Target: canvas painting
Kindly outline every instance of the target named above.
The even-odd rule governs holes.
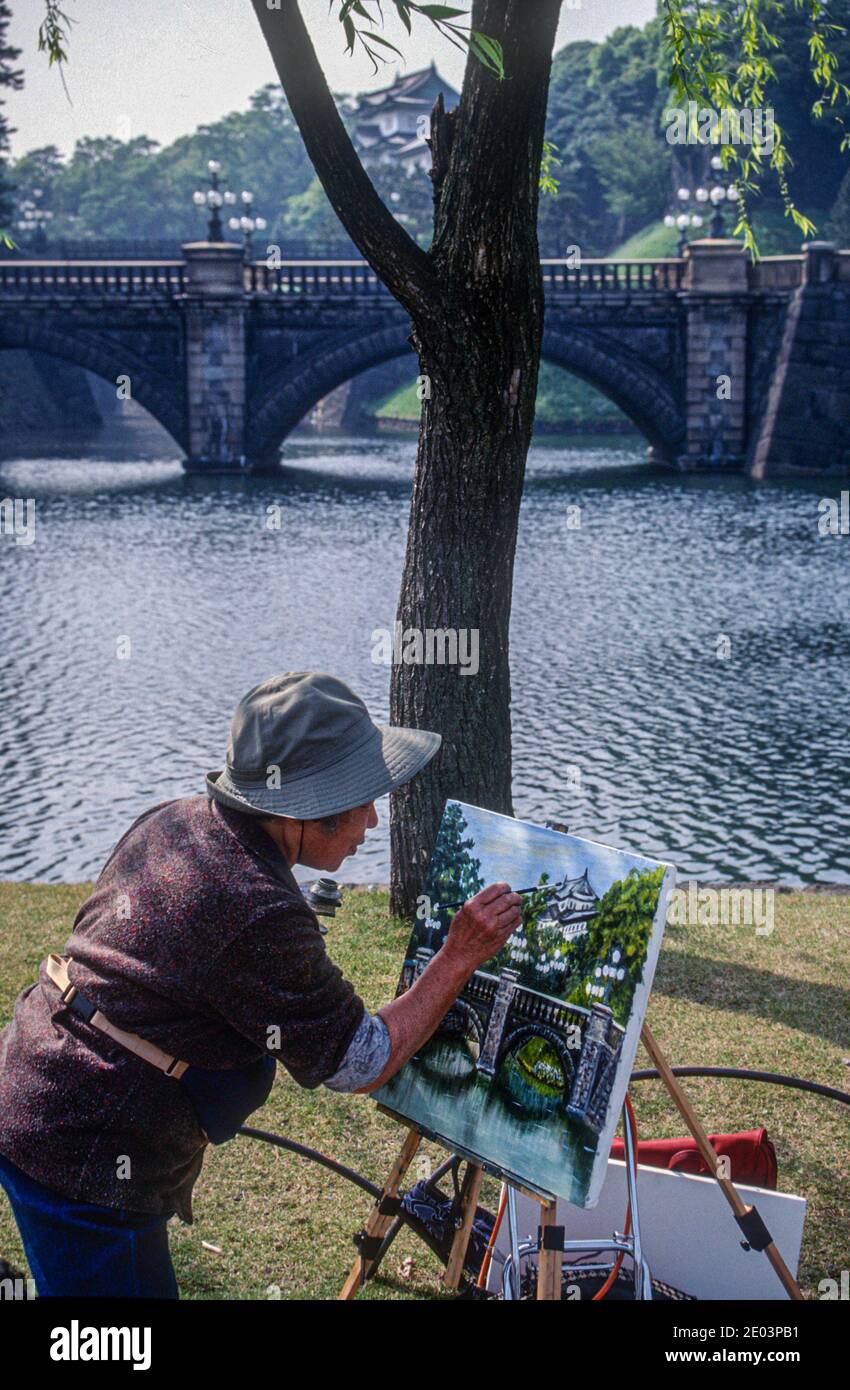
[[[596,1204],[632,1067],[662,937],[667,898],[676,876],[669,865],[451,800],[443,814],[420,907],[401,972],[398,993],[408,989],[443,942],[459,905],[492,881],[506,880],[523,898],[522,923],[499,953],[475,972],[433,1037],[375,1096],[380,1103],[458,1153],[483,1161],[489,1170],[532,1189],[588,1208]]]

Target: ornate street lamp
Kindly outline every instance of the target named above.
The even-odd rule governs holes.
[[[688,241],[687,232],[688,227],[700,228],[704,221],[701,211],[692,211],[688,208],[691,201],[691,190],[685,187],[679,187],[676,196],[681,211],[677,214],[670,212],[664,217],[664,224],[668,227],[679,227],[679,236],[677,244],[677,255],[681,258]],[[693,195],[698,205],[702,206],[709,199],[709,193],[704,187],[698,187]]]
[[[253,232],[266,230],[267,224],[266,219],[253,215],[254,194],[248,190],[242,190],[240,197],[245,210],[241,216],[231,216],[228,222],[229,229],[235,232],[241,231],[243,235],[245,260],[249,263],[252,259],[253,253]],[[233,194],[233,203],[237,199]]]
[[[193,193],[193,203],[199,208],[209,208],[210,218],[207,231],[207,240],[211,242],[221,242],[225,240],[221,221],[220,210],[223,205],[236,203],[236,199],[233,193],[219,188],[219,174],[222,166],[218,160],[210,159],[207,165],[211,185],[206,191],[198,190]]]
[[[585,990],[590,999],[599,999],[603,1004],[608,1005],[612,989],[618,984],[623,982],[626,972],[625,967],[622,963],[622,949],[618,946],[614,946],[610,950],[604,963],[596,966],[594,970],[594,979],[586,983]]]
[[[722,209],[725,202],[736,202],[739,196],[738,191],[734,184],[725,185],[719,181],[724,167],[722,157],[716,154],[711,159],[710,163],[713,174],[716,181],[712,186],[709,193],[710,200],[715,210],[710,223],[710,235],[715,238],[722,238],[725,233],[724,219]]]
[[[34,233],[32,247],[35,252],[42,253],[47,250],[47,223],[53,219],[54,213],[40,205],[44,190],[36,187],[32,192],[32,197],[20,203],[18,210],[19,218],[17,224],[18,230]]]

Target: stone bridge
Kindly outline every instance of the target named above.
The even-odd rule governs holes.
[[[410,352],[408,317],[363,261],[289,261],[273,268],[262,262],[245,265],[240,245],[192,242],[175,261],[1,261],[0,266],[0,348],[35,349],[84,367],[123,387],[165,427],[185,453],[188,469],[223,471],[276,467],[281,443],[304,415],[333,388],[375,365]],[[798,256],[769,257],[752,266],[736,241],[692,241],[682,259],[541,262],[547,303],[543,358],[583,378],[615,402],[647,438],[653,459],[681,469],[748,469],[757,477],[773,471],[850,469],[850,252],[813,242]]]
[[[516,1058],[533,1038],[547,1042],[551,1057],[557,1058],[557,1076],[548,1077],[548,1084],[558,1091],[564,1111],[598,1135],[603,1126],[614,1079],[623,1033],[606,1004],[594,1003],[589,1007],[564,1002],[520,984],[517,971],[505,967],[497,977],[480,970],[473,974],[436,1033],[438,1038],[466,1037],[478,1049],[474,1068],[480,1077],[495,1079],[505,1064]],[[435,953],[423,946],[402,970],[398,993],[407,991]]]

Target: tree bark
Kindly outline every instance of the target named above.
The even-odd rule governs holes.
[[[462,665],[399,664],[391,675],[391,722],[438,730],[444,745],[429,767],[391,799],[392,912],[412,914],[444,802],[450,796],[512,814],[509,631],[514,557],[526,458],[532,431],[543,324],[543,297],[536,228],[540,169],[550,68],[561,0],[473,0],[471,25],[502,43],[506,78],[501,81],[470,55],[458,110],[447,113],[436,103],[432,135],[435,220],[433,246],[424,253],[392,217],[372,186],[341,123],[294,0],[284,0],[281,12],[252,0],[290,105],[319,178],[353,241],[412,316],[412,340],[431,390],[423,405],[406,555],[397,619],[404,629],[448,629],[478,634],[478,673],[463,674]]]

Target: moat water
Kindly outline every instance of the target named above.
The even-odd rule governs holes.
[[[537,821],[555,817],[576,833],[674,862],[682,874],[708,879],[850,884],[850,795],[847,776],[850,706],[850,536],[821,535],[819,501],[841,495],[835,481],[753,484],[744,478],[681,476],[648,468],[643,440],[540,440],[531,453],[521,519],[511,639],[516,814]],[[303,668],[332,670],[353,684],[379,718],[387,715],[389,670],[373,663],[373,631],[394,625],[416,444],[412,437],[290,439],[279,477],[206,479],[185,476],[157,435],[154,445],[89,448],[86,458],[9,458],[0,464],[0,497],[34,498],[36,523],[30,546],[0,535],[4,658],[0,670],[0,738],[4,784],[0,810],[0,877],[70,882],[93,876],[128,823],[150,804],[202,790],[205,771],[222,766],[230,712],[243,691],[274,671]],[[387,806],[381,802],[382,826],[339,874],[348,881],[382,882],[388,877]]]

